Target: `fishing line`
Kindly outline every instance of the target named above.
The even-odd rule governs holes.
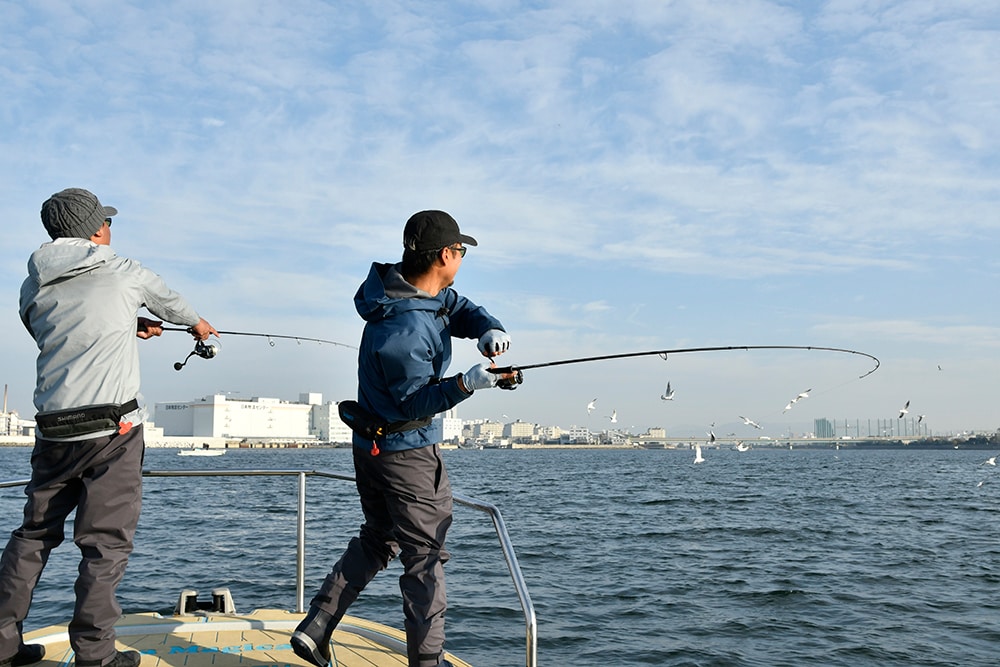
[[[732,346],[681,348],[624,353],[586,357],[522,365],[514,365],[496,368],[489,368],[490,372],[501,374],[512,374],[513,378],[504,382],[511,385],[520,384],[523,380],[522,371],[532,369],[607,360],[657,355],[666,360],[668,356],[674,354],[731,351],[740,350],[795,350],[826,351],[857,355],[872,359],[876,365],[858,378],[862,379],[875,372],[880,366],[880,362],[877,357],[867,353],[845,348],[814,346],[780,345],[749,345],[747,346]]]
[[[352,349],[358,349],[354,346],[330,340],[309,337],[250,332],[224,331],[219,330],[218,334],[222,335],[256,337],[266,338],[271,347],[275,346],[274,339],[294,340],[300,344],[305,341],[344,347]],[[207,359],[215,358],[222,347],[215,341],[196,341],[194,350],[187,355],[183,362],[177,362],[173,365],[175,370],[181,370],[191,356],[197,356]],[[191,333],[190,328],[172,327],[161,327],[165,331],[174,331]]]

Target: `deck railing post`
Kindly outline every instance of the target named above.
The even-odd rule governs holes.
[[[306,472],[299,472],[298,479],[297,538],[296,567],[296,612],[300,613],[304,612],[305,566],[305,524],[306,502]]]

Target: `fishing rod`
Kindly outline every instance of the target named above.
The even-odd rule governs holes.
[[[875,366],[858,378],[860,379],[872,374],[880,367],[880,362],[877,357],[867,353],[845,348],[814,346],[780,345],[749,345],[747,346],[732,346],[681,348],[624,353],[560,360],[526,365],[514,365],[503,367],[496,367],[488,369],[491,373],[509,375],[510,379],[501,380],[503,388],[513,389],[517,384],[523,383],[523,376],[522,371],[531,369],[606,360],[656,355],[666,360],[669,355],[674,354],[744,350],[801,350],[824,351],[852,354],[869,358],[875,362]]]
[[[250,332],[228,331],[217,331],[218,334],[223,335],[257,337],[267,338],[270,346],[275,347],[274,339],[294,340],[299,343],[305,341],[344,347],[352,349],[358,348],[347,344],[329,340],[309,337]],[[193,349],[182,362],[174,363],[174,369],[180,372],[192,355],[207,359],[215,358],[221,350],[221,344],[218,340],[204,341],[197,340]],[[161,327],[165,331],[174,331],[191,333],[191,328],[171,327]]]

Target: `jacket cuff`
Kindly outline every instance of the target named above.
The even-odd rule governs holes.
[[[473,392],[467,392],[462,389],[458,379],[462,374],[457,375],[447,379],[441,384],[447,396],[456,403],[466,399],[471,396]]]

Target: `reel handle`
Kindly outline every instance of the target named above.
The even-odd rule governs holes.
[[[183,362],[176,362],[174,365],[174,370],[179,371],[184,367],[189,359],[193,356],[197,356],[206,359],[212,359],[216,357],[222,348],[218,341],[200,341],[195,342],[194,349],[189,353]]]

